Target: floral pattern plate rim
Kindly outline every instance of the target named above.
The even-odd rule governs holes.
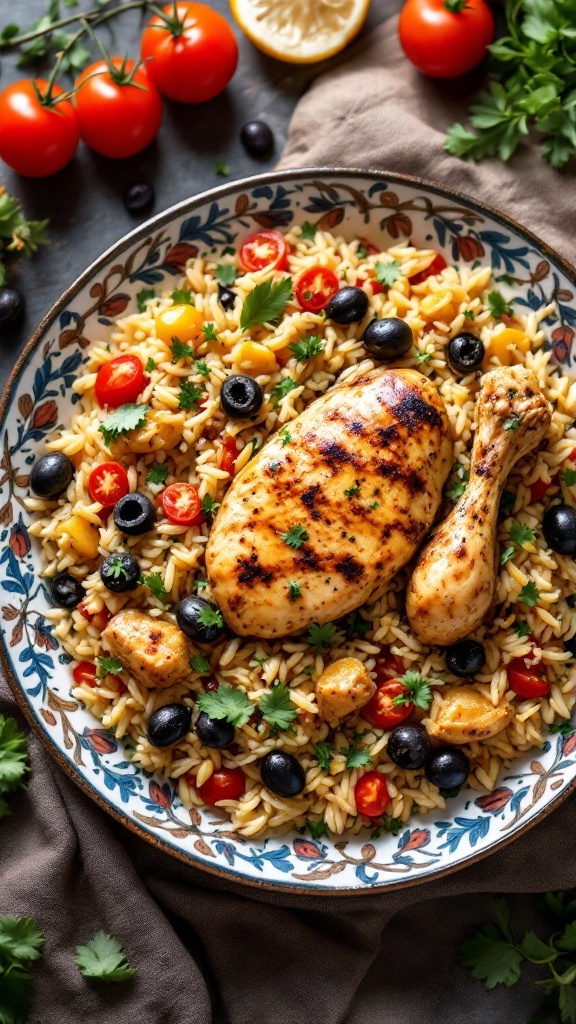
[[[576,783],[576,723],[549,737],[544,749],[512,764],[492,794],[480,795],[468,787],[449,800],[442,816],[414,817],[394,834],[332,837],[315,840],[299,833],[249,840],[232,833],[211,809],[186,811],[169,784],[132,766],[119,742],[70,696],[68,661],[44,616],[49,604],[46,589],[38,574],[41,559],[26,530],[31,517],[22,506],[31,463],[43,449],[46,437],[63,423],[75,397],[70,389],[92,339],[110,330],[114,317],[136,309],[135,295],[143,287],[161,284],[182,273],[186,260],[199,251],[218,253],[258,227],[284,228],[300,219],[386,245],[404,237],[441,250],[450,262],[470,265],[490,258],[498,285],[514,303],[530,310],[554,299],[558,310],[545,324],[556,361],[573,373],[572,344],[576,329],[576,271],[540,240],[498,211],[448,188],[411,177],[383,171],[315,168],[272,172],[222,186],[174,206],[134,230],[95,261],[61,297],[36,330],[13,371],[0,408],[0,600],[2,604],[0,659],[11,687],[30,724],[62,768],[99,805],[146,840],[186,862],[225,879],[272,890],[347,895],[415,884],[454,870],[489,854],[539,821],[565,798]]]

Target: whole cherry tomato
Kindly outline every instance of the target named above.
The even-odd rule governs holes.
[[[235,438],[227,434],[223,444],[222,456],[220,468],[231,475],[233,474],[236,460],[238,456],[237,444]]]
[[[142,36],[141,57],[149,61],[148,68],[150,77],[164,96],[185,103],[202,103],[213,98],[223,91],[233,76],[238,63],[238,47],[233,32],[225,18],[205,4],[190,2],[173,2],[163,7],[163,15],[155,15],[148,24]]]
[[[50,89],[45,79],[20,80],[8,86],[0,94],[0,158],[19,174],[31,177],[43,177],[53,174],[63,168],[74,156],[80,137],[77,115],[70,100],[57,100],[65,92],[59,85],[53,85]]]
[[[100,503],[107,509],[111,508],[123,497],[129,492],[129,486],[127,472],[121,465],[115,462],[106,462],[97,466],[91,471],[88,481],[88,490],[93,500]]]
[[[431,77],[452,78],[462,75],[478,65],[487,54],[487,48],[494,38],[494,20],[489,7],[483,0],[407,0],[401,12],[399,22],[399,39],[405,54],[418,70]]]
[[[246,786],[246,777],[240,768],[232,769],[223,768],[214,772],[210,777],[197,791],[206,805],[213,806],[219,801],[226,800],[237,800],[244,794]]]
[[[100,406],[106,405],[111,409],[127,403],[134,403],[143,389],[145,380],[144,369],[140,359],[132,354],[124,354],[112,359],[98,370],[95,386],[95,394]]]
[[[359,813],[371,818],[377,818],[383,815],[390,801],[390,797],[384,776],[379,771],[369,771],[360,778],[355,787],[355,800],[357,809]]]
[[[310,268],[302,273],[295,283],[295,296],[304,311],[318,312],[324,309],[330,300],[337,292],[339,288],[338,278],[334,272],[324,266],[316,266]]]
[[[439,274],[442,270],[446,268],[447,264],[446,259],[440,254],[438,253],[428,268],[410,277],[410,284],[415,285],[423,283],[428,277]]]
[[[248,272],[258,271],[265,268],[282,270],[287,268],[287,259],[290,249],[283,236],[280,232],[273,230],[264,230],[253,235],[242,244],[239,255],[241,265],[244,270]]]
[[[201,502],[196,487],[186,482],[170,484],[162,493],[161,500],[164,515],[171,521],[180,525],[191,525],[199,523],[202,519]]]
[[[414,706],[412,702],[398,704],[394,704],[395,698],[409,694],[409,690],[399,678],[387,680],[379,686],[370,700],[363,708],[361,714],[369,722],[379,728],[385,730],[393,728],[409,717],[413,710]]]
[[[97,684],[97,675],[95,663],[84,661],[80,661],[74,668],[72,672],[75,683],[77,686],[86,685],[94,688]]]
[[[158,91],[148,75],[146,68],[124,58],[112,57],[110,61],[102,60],[87,67],[77,79],[75,103],[81,137],[90,148],[104,156],[114,158],[126,158],[137,154],[152,142],[158,132],[162,118],[162,102]]]

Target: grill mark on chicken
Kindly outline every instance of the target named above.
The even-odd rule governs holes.
[[[422,479],[416,471],[410,469],[404,470],[395,462],[379,460],[376,465],[377,472],[383,477],[392,482],[401,482],[405,484],[410,493],[414,494],[425,489]]]
[[[397,420],[410,431],[414,431],[420,428],[425,424],[434,428],[439,428],[442,424],[442,417],[436,409],[411,390],[407,389],[399,403],[393,407],[392,411]]]
[[[309,509],[313,509],[315,504],[316,499],[321,492],[321,487],[318,483],[307,488],[300,497],[301,502]]]
[[[364,567],[348,554],[344,559],[334,564],[336,571],[342,575],[348,582],[357,582],[364,573]]]
[[[320,442],[318,449],[324,460],[333,471],[337,471],[342,466],[348,463],[357,467],[358,463],[357,455],[349,451],[340,443],[331,439],[327,439]],[[312,439],[309,434],[304,440]]]
[[[274,579],[274,572],[266,569],[258,563],[258,556],[254,551],[249,560],[241,558],[237,559],[239,567],[237,574],[238,583],[252,585],[255,581],[259,581],[264,584],[268,584]]]
[[[376,433],[376,438],[373,437],[369,440],[376,446],[388,446],[394,441],[398,440],[399,432],[397,424],[390,424],[389,426],[382,428],[377,428]]]

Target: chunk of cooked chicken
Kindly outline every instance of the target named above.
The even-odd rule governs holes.
[[[146,416],[146,422],[140,427],[130,431],[112,440],[109,446],[111,453],[114,457],[132,453],[141,454],[147,454],[174,448],[181,441],[185,419],[185,414],[172,412],[165,410],[153,410]]]
[[[495,707],[490,700],[478,691],[468,685],[444,687],[441,691],[442,704],[438,714],[434,721],[426,720],[425,724],[429,735],[442,742],[450,744],[465,744],[474,741],[485,740],[496,735],[506,727],[514,715],[514,706],[508,702],[503,702]]]
[[[500,497],[509,472],[518,459],[536,448],[544,436],[551,420],[550,408],[533,373],[522,366],[496,368],[484,376],[477,403],[477,426],[472,452],[469,482],[463,495],[420,554],[407,589],[406,609],[411,628],[422,643],[447,646],[467,636],[478,628],[492,605],[497,583],[498,557],[497,528]]]
[[[226,495],[211,532],[205,557],[211,590],[229,626],[239,635],[278,637],[296,633],[314,622],[325,623],[348,613],[365,602],[375,588],[390,579],[412,557],[434,519],[451,462],[452,448],[447,414],[436,387],[417,371],[375,369],[338,384],[273,437],[237,476]]]
[[[341,719],[363,707],[374,694],[376,687],[364,664],[356,658],[348,657],[335,661],[326,668],[316,682],[315,687],[319,717],[327,721]]]
[[[136,609],[127,609],[119,612],[112,617],[102,634],[102,642],[106,649],[120,660],[128,672],[138,681],[149,687],[168,687],[186,679],[190,673],[189,659],[192,651],[183,632],[174,624],[151,616]]]

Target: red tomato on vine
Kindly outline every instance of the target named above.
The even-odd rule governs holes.
[[[451,78],[460,76],[477,66],[487,54],[487,48],[494,38],[494,20],[490,9],[484,0],[407,0],[400,14],[399,27],[400,42],[406,55],[419,71],[431,77]]]

